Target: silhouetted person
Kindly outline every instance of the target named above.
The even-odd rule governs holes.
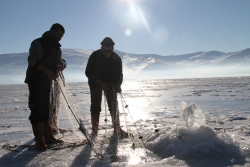
[[[61,58],[62,53],[60,48],[61,46],[59,42],[63,36],[65,32],[64,27],[57,23],[52,25],[49,31],[45,32],[41,38],[36,39],[32,42],[29,50],[28,63],[28,67],[26,73],[25,83],[27,83],[29,88],[29,100],[28,104],[31,111],[29,118],[31,122],[36,144],[35,145],[37,149],[45,151],[47,148],[46,144],[60,143],[64,141],[57,139],[53,136],[51,127],[49,121],[50,113],[49,115],[50,105],[50,92],[52,81],[56,80],[58,76],[59,72],[66,68],[66,62]]]
[[[92,131],[97,135],[98,131],[99,121],[99,116],[101,111],[102,91],[104,91],[112,119],[113,126],[115,135],[117,133],[127,136],[127,132],[123,131],[120,126],[117,97],[117,92],[121,94],[121,85],[123,81],[122,64],[121,58],[113,51],[115,44],[111,38],[105,37],[101,43],[101,49],[94,51],[90,56],[87,64],[85,73],[88,78],[88,83],[90,88],[91,102],[90,110],[91,114]]]

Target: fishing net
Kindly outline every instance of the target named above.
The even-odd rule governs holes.
[[[117,95],[117,101],[113,98],[113,107],[108,107],[107,102],[107,98],[103,92],[102,108],[106,111],[101,112],[100,116],[98,136],[93,136],[92,132],[92,128],[90,115],[90,94],[89,89],[87,84],[81,83],[72,83],[74,84],[65,83],[62,73],[57,80],[52,82],[51,88],[50,117],[50,124],[55,133],[56,137],[61,139],[68,143],[89,142],[95,152],[99,153],[99,149],[106,148],[110,141],[111,142],[119,144],[119,140],[121,139],[119,134],[115,134],[112,122],[119,121],[120,123],[114,125],[119,125],[124,131],[129,132],[129,135],[126,140],[127,140],[126,145],[129,140],[134,143],[134,139],[132,135],[132,131],[135,130],[135,126],[131,120],[127,117],[128,115],[125,110],[127,106],[121,94]],[[114,107],[117,112],[113,121],[111,114]],[[119,108],[121,108],[121,112],[120,114]],[[137,136],[136,135],[137,139],[141,136]],[[116,140],[110,140],[111,138]]]
[[[72,143],[73,142],[79,142],[84,140],[83,136],[79,130],[79,122],[76,121],[80,119],[79,118],[76,112],[80,113],[78,109],[76,108],[77,106],[75,101],[72,97],[72,93],[68,90],[66,89],[69,89],[66,84],[63,76],[61,72],[60,77],[58,77],[56,81],[52,81],[51,87],[50,98],[50,113],[49,122],[53,132],[56,137],[61,138],[65,141]],[[69,107],[71,107],[70,109],[69,111]]]
[[[53,131],[53,132],[57,132],[59,129],[58,130],[57,120],[57,116],[59,111],[60,105],[60,92],[59,85],[57,81],[52,81],[50,94],[50,108],[49,106],[50,111],[49,114],[50,112],[50,117],[49,122],[51,127]]]

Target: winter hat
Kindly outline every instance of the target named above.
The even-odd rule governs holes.
[[[101,43],[102,46],[114,46],[115,44],[111,38],[110,37],[106,37],[106,39],[105,37]]]

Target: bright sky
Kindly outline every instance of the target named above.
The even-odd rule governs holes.
[[[107,36],[111,37],[116,44],[114,48],[127,53],[149,54],[153,53],[163,55],[175,55],[203,51],[217,50],[225,52],[236,51],[250,47],[250,0],[71,0],[0,0],[0,54],[11,53],[27,52],[32,40],[39,37],[55,23],[60,23],[65,27],[66,32],[61,42],[63,48],[67,48],[90,49],[95,50],[100,48],[100,43],[103,38]]]

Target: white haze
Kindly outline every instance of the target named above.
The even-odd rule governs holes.
[[[188,78],[224,77],[241,76],[250,76],[250,49],[243,49],[245,50],[227,53],[216,51],[209,51],[192,53],[181,55],[164,56],[152,54],[139,54],[127,53],[116,50],[117,54],[122,58],[123,66],[124,80],[156,79],[165,79]],[[23,83],[27,66],[27,61],[28,53],[17,53],[15,54],[6,54],[0,55],[0,84],[18,84]],[[67,82],[83,82],[87,81],[85,74],[86,63],[87,63],[89,56],[93,51],[92,50],[78,49],[62,49],[63,57],[67,62],[67,67],[64,72]]]

